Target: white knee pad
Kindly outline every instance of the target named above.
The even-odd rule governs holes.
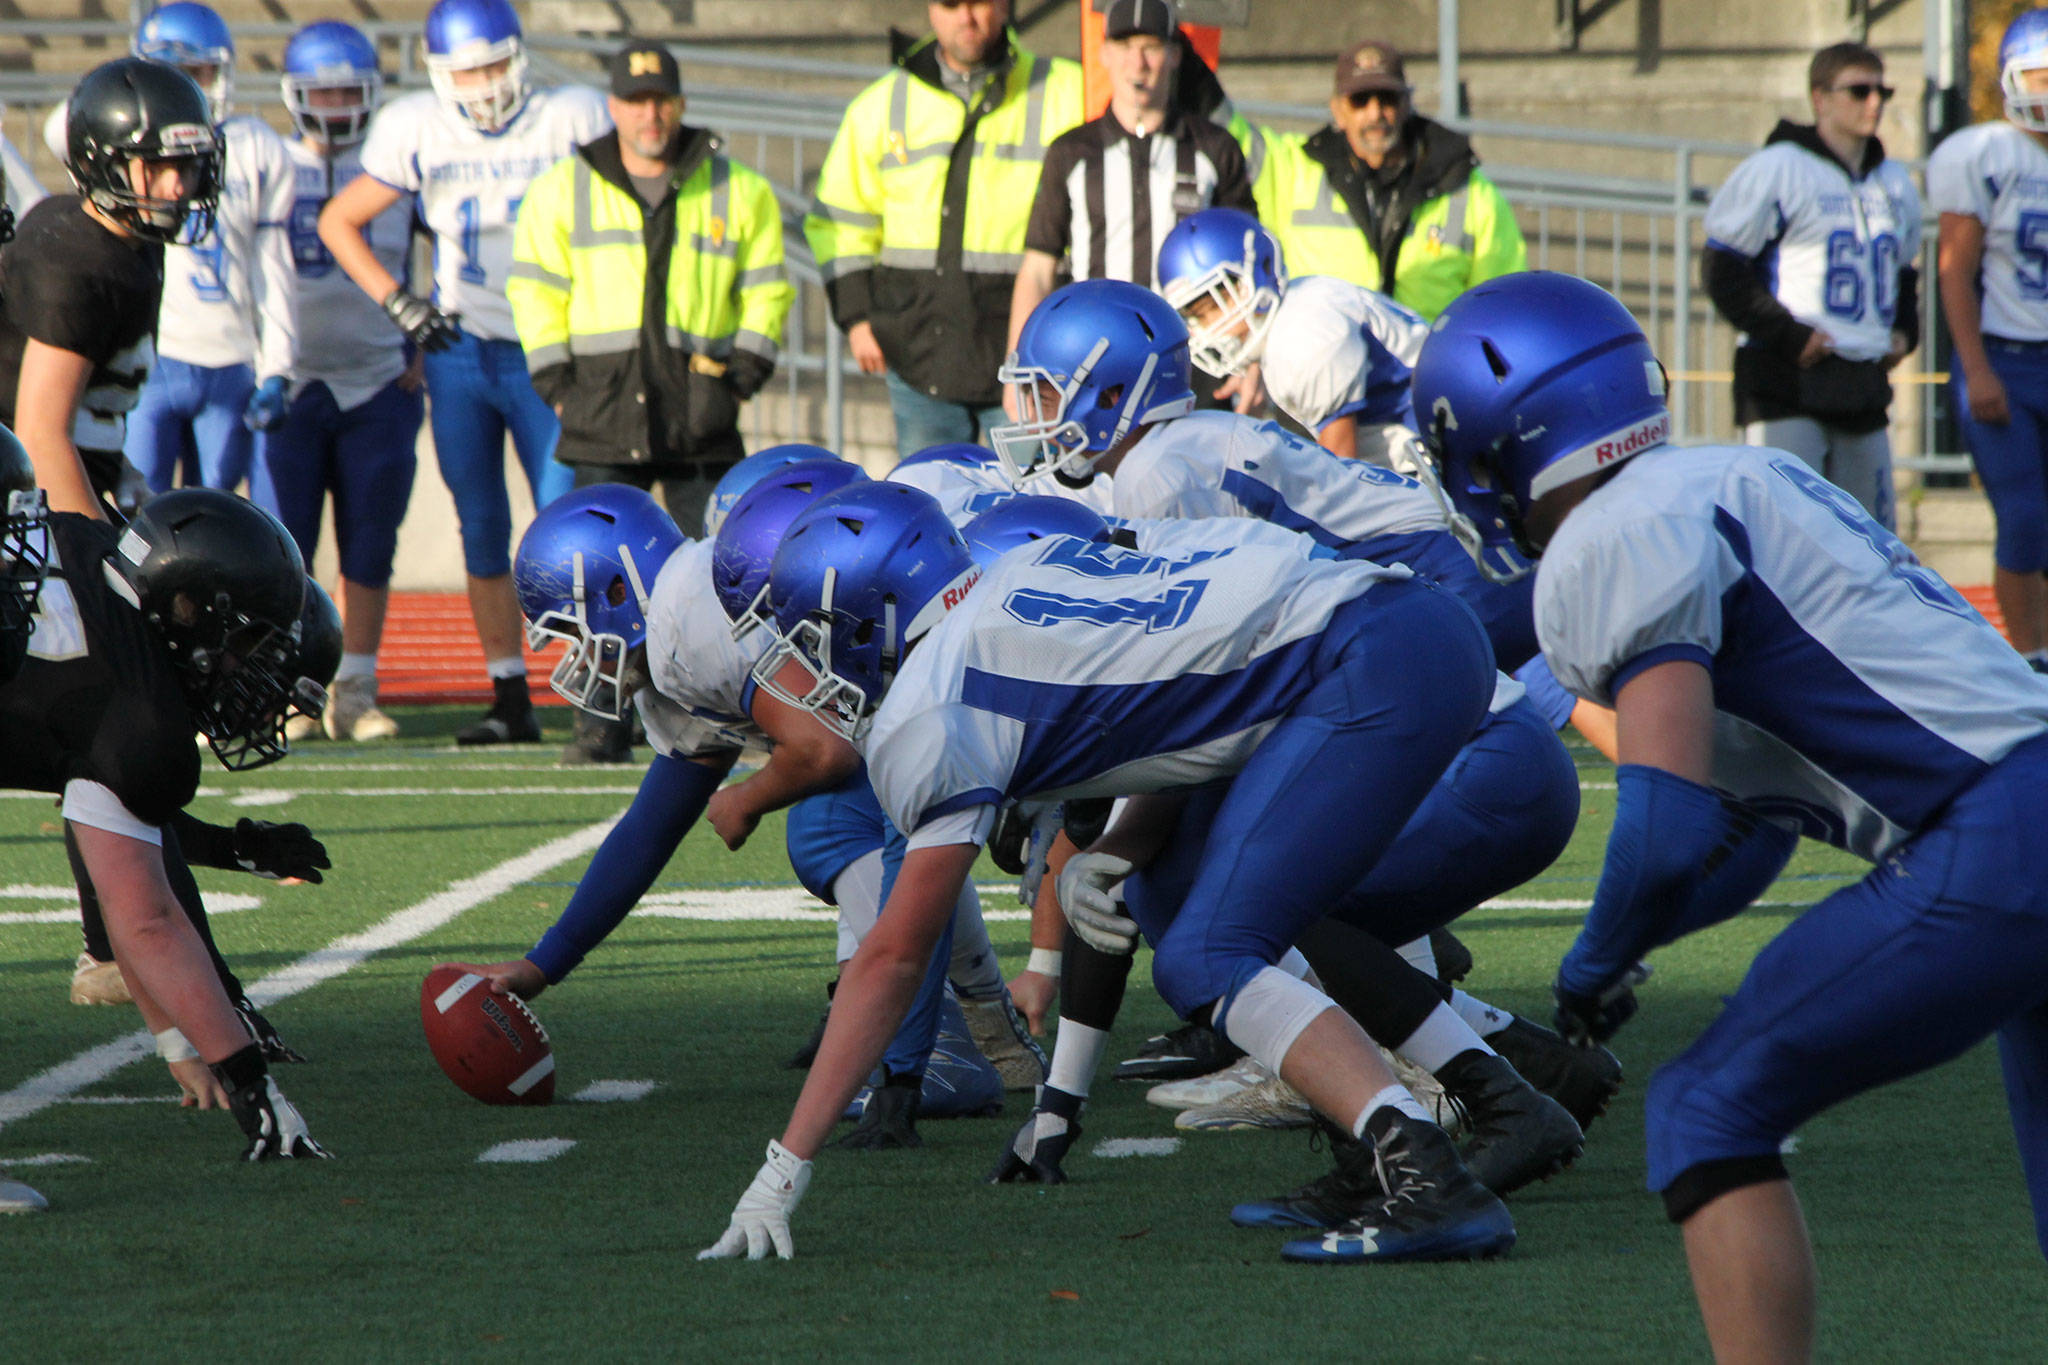
[[[1304,1030],[1324,1011],[1333,1007],[1333,1002],[1319,990],[1276,966],[1264,967],[1238,991],[1228,1006],[1227,1015],[1219,1015],[1212,1020],[1215,1028],[1277,1075],[1283,1059]]]

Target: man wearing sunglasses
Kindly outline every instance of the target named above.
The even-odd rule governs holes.
[[[1366,40],[1346,50],[1335,65],[1330,124],[1305,138],[1253,129],[1246,156],[1255,168],[1254,193],[1262,218],[1273,227],[1294,274],[1335,276],[1386,295],[1429,320],[1461,293],[1482,281],[1527,268],[1525,244],[1504,196],[1482,173],[1468,138],[1416,113],[1400,54],[1387,43]]]
[[[1705,285],[1721,315],[1743,333],[1734,361],[1735,416],[1747,443],[1790,451],[1854,497],[1884,526],[1894,526],[1891,456],[1887,427],[1891,371],[1919,342],[1917,261],[1921,242],[1922,203],[1903,164],[1887,158],[1875,133],[1893,89],[1884,84],[1882,57],[1862,44],[1842,43],[1818,51],[1808,67],[1813,125],[1779,121],[1762,150],[1743,161],[1715,195],[1706,214]]]

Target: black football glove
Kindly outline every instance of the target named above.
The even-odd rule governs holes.
[[[244,817],[238,820],[234,828],[232,850],[237,866],[245,872],[269,879],[295,878],[312,883],[323,882],[322,870],[332,866],[323,843],[303,824],[259,821]]]
[[[916,1075],[897,1076],[885,1072],[884,1083],[872,1088],[860,1119],[854,1130],[831,1145],[839,1149],[869,1151],[915,1148],[924,1145],[915,1127],[923,1077]]]
[[[1062,1163],[1072,1144],[1083,1133],[1077,1118],[1081,1099],[1043,1085],[1037,1106],[1011,1138],[997,1166],[987,1178],[988,1183],[1067,1183]]]
[[[250,1162],[286,1159],[330,1159],[330,1154],[313,1139],[301,1115],[271,1079],[258,1045],[252,1044],[209,1068],[228,1094],[231,1110],[250,1142],[241,1159]]]
[[[381,303],[384,311],[414,345],[427,352],[437,352],[453,344],[461,336],[456,315],[445,312],[432,302],[418,298],[399,288],[392,291]]]
[[[306,1057],[284,1041],[264,1015],[243,995],[235,998],[232,1003],[244,1026],[261,1050],[265,1061],[271,1063],[302,1064],[308,1062]]]
[[[1606,1042],[1636,1013],[1638,1006],[1631,981],[1626,979],[1596,994],[1582,994],[1568,990],[1560,983],[1553,985],[1556,1008],[1554,1019],[1555,1030],[1573,1044],[1582,1047],[1592,1047]]]

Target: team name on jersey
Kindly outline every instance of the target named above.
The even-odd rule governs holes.
[[[507,156],[489,160],[467,159],[445,161],[421,166],[421,175],[425,184],[437,186],[514,180],[529,182],[559,160],[561,155],[543,155]]]

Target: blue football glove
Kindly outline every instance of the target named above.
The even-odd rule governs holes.
[[[243,419],[246,426],[252,431],[272,431],[282,426],[286,420],[290,404],[288,380],[283,376],[271,376],[256,388],[249,399]]]

